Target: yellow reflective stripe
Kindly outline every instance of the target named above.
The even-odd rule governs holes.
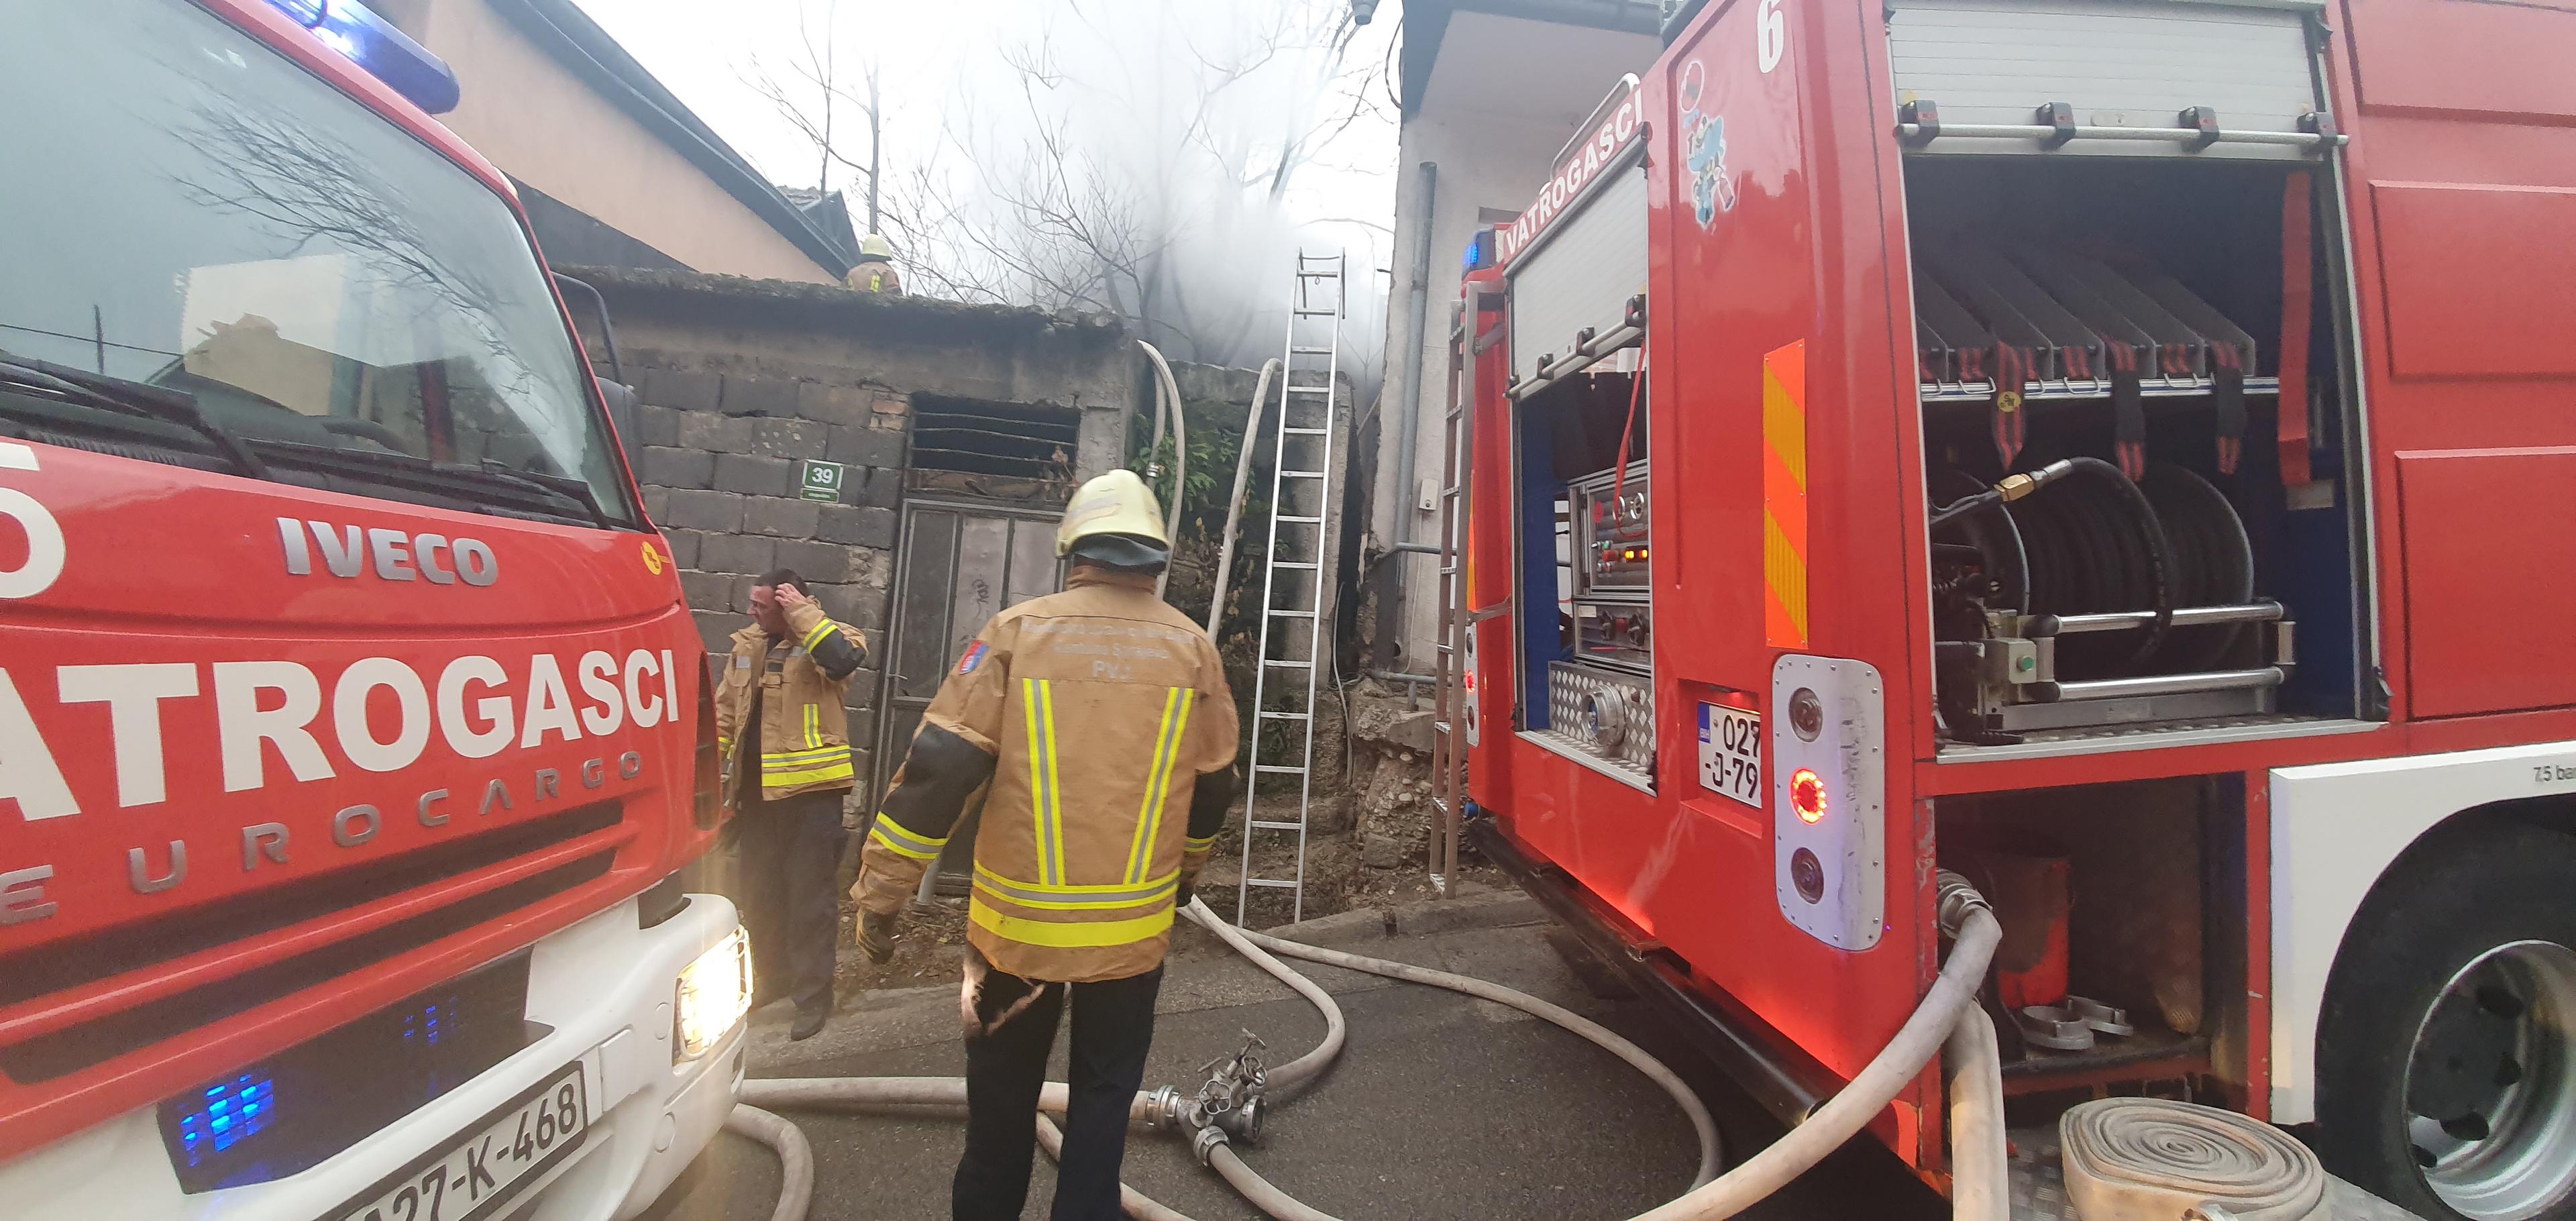
[[[1045,757],[1048,797],[1046,846],[1051,856],[1052,880],[1061,885],[1065,879],[1060,782],[1058,776],[1051,682],[1040,678],[1038,689],[1043,708],[1042,721],[1045,733]]]
[[[1040,730],[1037,679],[1023,678],[1023,701],[1027,735],[1034,836],[1037,865],[1042,880],[1050,880],[1047,826],[1047,796],[1044,742]]]
[[[1025,881],[1004,876],[978,862],[974,867],[977,877],[1004,896],[1034,895],[1042,897],[1071,896],[1081,897],[1148,896],[1155,890],[1176,883],[1179,875],[1178,869],[1135,887],[1124,883],[1098,884],[1050,884]]]
[[[820,622],[801,639],[801,645],[810,653],[818,643],[837,630],[837,624],[827,618]]]
[[[1205,851],[1212,848],[1216,838],[1214,835],[1207,837],[1185,837],[1185,849],[1192,852]]]
[[[765,766],[761,777],[764,787],[784,787],[837,780],[849,780],[854,778],[854,764],[846,759],[838,764],[809,770],[782,772],[770,771]]]
[[[808,747],[817,748],[822,747],[820,712],[819,706],[809,704],[803,710],[805,726],[805,739]]]
[[[1136,872],[1139,877],[1150,867],[1151,844],[1159,838],[1160,823],[1167,805],[1174,771],[1194,700],[1194,693],[1186,688],[1174,688],[1176,711],[1171,728],[1170,740],[1163,753],[1162,770],[1150,793],[1153,807],[1150,825],[1146,833],[1148,838],[1147,859],[1138,861]]]
[[[900,856],[918,860],[934,860],[938,854],[938,845],[926,849],[914,846],[905,840],[899,840],[888,832],[885,817],[881,813],[876,824],[871,830],[869,840]]]
[[[1095,898],[1059,897],[1036,897],[1028,893],[1015,893],[985,876],[978,876],[973,883],[977,893],[1021,907],[1050,910],[1113,910],[1139,908],[1170,902],[1177,888],[1177,872],[1158,884],[1142,890]]]
[[[1153,839],[1150,826],[1158,806],[1158,792],[1167,775],[1166,770],[1173,743],[1174,705],[1179,693],[1178,687],[1167,690],[1160,724],[1143,796],[1141,800],[1124,877],[1131,883],[1141,881],[1144,871],[1149,865]]]
[[[839,756],[850,748],[846,743],[809,749],[763,753],[761,757],[766,762],[803,762],[823,760]]]
[[[948,842],[948,837],[929,837],[912,831],[895,820],[888,814],[881,811],[874,820],[872,834],[885,834],[895,842],[888,845],[899,849],[907,847],[933,855]]]
[[[1081,922],[1058,922],[1006,915],[970,898],[970,919],[978,926],[1002,938],[1022,944],[1055,948],[1093,948],[1119,946],[1151,939],[1169,931],[1174,919],[1174,910],[1167,908],[1151,915],[1115,921]]]

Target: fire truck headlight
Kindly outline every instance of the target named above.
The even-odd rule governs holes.
[[[702,1055],[738,1024],[748,1012],[752,988],[752,966],[746,934],[738,927],[719,943],[706,951],[679,974],[674,1007],[674,1051],[676,1059],[691,1059]]]

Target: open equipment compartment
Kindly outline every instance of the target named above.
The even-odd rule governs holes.
[[[1651,563],[1652,500],[1643,358],[1646,337],[1647,179],[1642,138],[1607,159],[1600,173],[1507,271],[1513,524],[1521,677],[1516,728],[1527,740],[1639,788],[1653,791],[1657,767]]]
[[[2373,716],[2360,665],[2363,561],[2347,458],[2352,324],[2341,293],[2342,225],[2311,40],[2313,12],[2293,6],[2009,0],[1900,0],[1888,21],[1900,121],[1930,536],[1930,608],[1942,753],[2019,750],[2143,729],[2226,734],[2292,721]],[[1944,517],[1981,492],[1989,506]]]

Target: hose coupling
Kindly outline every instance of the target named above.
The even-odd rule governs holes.
[[[1190,1100],[1170,1086],[1164,1086],[1149,1095],[1140,1119],[1149,1130],[1179,1130],[1189,1125]]]
[[[1240,1139],[1249,1145],[1257,1145],[1266,1109],[1262,1096],[1254,1095],[1245,1099],[1232,1108],[1218,1113],[1213,1118],[1213,1125],[1231,1137]]]
[[[1992,916],[1993,908],[1986,898],[1961,874],[1948,870],[1938,870],[1936,877],[1936,913],[1938,924],[1943,934],[1954,938],[1964,929],[1971,912],[1983,911]]]
[[[1211,1165],[1214,1150],[1230,1143],[1227,1134],[1219,1127],[1211,1125],[1199,1129],[1192,1141],[1192,1154],[1201,1166]]]

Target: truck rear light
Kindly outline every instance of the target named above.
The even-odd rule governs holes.
[[[721,815],[721,782],[722,760],[716,736],[716,718],[712,702],[711,683],[702,679],[698,685],[693,789],[695,821],[699,830],[711,830],[717,826]]]
[[[1789,782],[1789,793],[1792,806],[1798,817],[1805,823],[1814,824],[1822,821],[1827,809],[1827,795],[1823,779],[1813,769],[1799,768],[1794,771]]]
[[[1775,659],[1770,714],[1765,727],[1774,829],[1775,892],[1782,914],[1793,926],[1838,949],[1857,951],[1874,947],[1886,929],[1885,774],[1884,685],[1876,669],[1856,660],[1789,654]]]

